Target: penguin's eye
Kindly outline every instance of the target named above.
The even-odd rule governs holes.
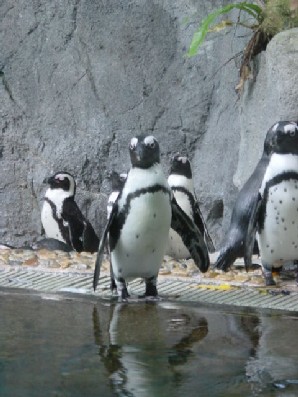
[[[155,142],[154,141],[148,144],[146,145],[148,146],[152,149],[155,148]]]
[[[293,137],[296,135],[296,130],[291,130],[289,134],[292,138]]]

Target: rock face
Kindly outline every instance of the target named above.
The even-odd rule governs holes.
[[[0,67],[0,137],[0,241],[20,245],[37,239],[41,234],[40,211],[45,186],[41,183],[45,177],[59,170],[66,170],[76,176],[78,188],[76,200],[99,234],[106,218],[106,203],[110,188],[107,176],[114,169],[121,172],[129,169],[128,142],[132,136],[142,133],[154,134],[160,143],[164,168],[167,174],[171,154],[178,151],[189,156],[192,162],[196,190],[212,235],[218,248],[223,234],[229,223],[230,213],[238,191],[255,165],[262,150],[264,136],[268,128],[281,116],[298,118],[295,107],[298,95],[296,66],[298,30],[281,33],[270,44],[266,53],[260,56],[255,65],[255,81],[248,83],[241,99],[237,98],[234,90],[239,74],[234,60],[224,65],[235,54],[242,50],[249,37],[237,37],[234,32],[210,35],[196,58],[188,59],[185,55],[196,24],[184,24],[185,17],[196,15],[197,22],[215,8],[228,3],[228,1],[158,0],[154,1],[138,0],[129,1],[70,0],[66,2],[55,0],[14,1],[4,0],[0,6],[0,40],[1,44]]]

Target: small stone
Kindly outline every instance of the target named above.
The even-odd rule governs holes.
[[[42,250],[37,250],[36,253],[39,259],[46,259],[44,260],[56,259],[57,255],[55,251],[51,251],[44,249],[40,249]]]
[[[236,275],[234,279],[235,281],[240,282],[249,282],[251,278],[249,278],[251,277],[245,274],[238,274],[240,275]]]
[[[63,269],[69,268],[71,264],[71,261],[68,259],[62,259],[64,260],[59,260],[60,267]]]
[[[35,256],[32,258],[28,259],[23,262],[24,265],[27,266],[38,266],[38,260],[36,256]]]

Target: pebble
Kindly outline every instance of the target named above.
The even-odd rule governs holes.
[[[93,273],[96,259],[96,254],[84,252],[79,253],[75,252],[51,251],[44,249],[34,251],[22,249],[0,249],[0,267],[13,266],[18,267],[38,268],[57,271],[58,270],[65,272],[88,272]],[[200,281],[204,284],[224,284],[250,286],[255,286],[257,287],[264,286],[264,280],[262,274],[261,268],[256,268],[252,271],[246,272],[243,265],[243,260],[238,259],[229,272],[223,272],[219,270],[211,268],[206,273],[201,274],[192,259],[178,261],[168,256],[165,256],[158,275],[168,277],[190,279],[200,277]],[[101,268],[101,274],[105,275],[109,274],[110,268],[109,256],[105,253]],[[214,263],[217,257],[212,254],[210,263]],[[295,279],[293,275],[291,282]]]

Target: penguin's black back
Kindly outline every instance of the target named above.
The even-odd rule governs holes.
[[[252,207],[257,198],[260,187],[267,167],[269,163],[270,154],[264,152],[262,157],[259,161],[253,173],[244,185],[239,193],[232,212],[231,221],[230,225],[224,245],[215,264],[216,267],[222,270],[227,270],[234,262],[239,257],[244,257],[244,240],[246,235],[247,227],[251,214]],[[258,253],[256,249],[254,253]]]

